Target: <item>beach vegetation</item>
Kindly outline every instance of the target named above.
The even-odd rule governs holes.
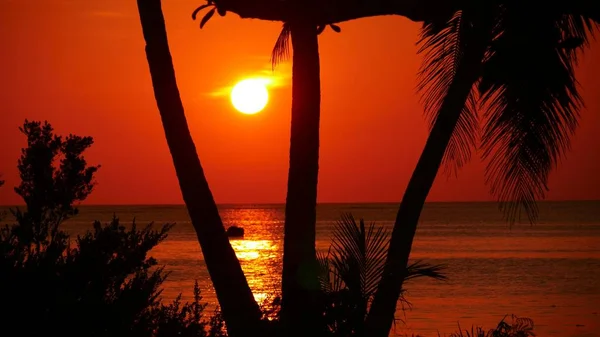
[[[61,228],[61,224],[78,214],[77,204],[85,200],[93,190],[95,183],[94,178],[99,166],[88,166],[83,154],[93,143],[93,138],[70,135],[64,138],[54,134],[52,126],[46,122],[26,121],[20,129],[27,139],[27,146],[23,148],[18,164],[21,182],[15,189],[26,205],[10,209],[16,223],[5,225],[0,231],[0,286],[4,310],[0,318],[2,329],[21,336],[111,336],[156,337],[178,336],[195,337],[214,336],[223,323],[219,315],[209,318],[203,314],[207,304],[202,302],[199,285],[195,283],[193,300],[184,304],[178,296],[173,302],[164,304],[161,300],[162,285],[169,274],[149,255],[149,251],[165,239],[172,223],[156,227],[151,224],[139,229],[135,222],[125,225],[115,216],[106,225],[97,220],[86,233],[73,238]]]

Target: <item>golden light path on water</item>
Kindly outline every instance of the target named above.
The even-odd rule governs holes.
[[[244,228],[245,234],[243,238],[239,239],[230,238],[230,243],[235,252],[246,277],[248,283],[258,303],[263,304],[280,293],[283,243],[283,214],[277,210],[266,208],[226,208],[221,210],[221,217],[226,228],[234,225]],[[163,299],[170,301],[181,293],[183,301],[191,300],[193,286],[196,279],[199,284],[203,301],[209,303],[210,307],[217,305],[216,295],[198,243],[195,231],[190,222],[179,220],[169,233],[168,238],[150,252],[170,274],[164,284]],[[166,222],[173,218],[171,214],[164,214],[164,219],[158,219]]]
[[[245,274],[250,276],[248,281],[250,286],[254,291],[254,296],[258,303],[264,302],[268,297],[266,290],[268,288],[263,277],[259,277],[268,275],[272,272],[264,262],[264,260],[277,259],[278,255],[277,252],[279,248],[277,244],[270,240],[249,240],[242,239],[238,240],[229,240],[232,246],[243,267]]]

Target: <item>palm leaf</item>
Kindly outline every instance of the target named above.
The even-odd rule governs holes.
[[[367,228],[362,218],[358,224],[351,214],[343,214],[334,231],[332,245],[332,264],[336,272],[340,274],[345,286],[359,297],[368,300],[373,296],[378,286],[384,268],[387,255],[387,248],[389,241],[389,236],[383,227],[376,227],[374,223],[370,224]]]
[[[589,20],[580,17],[566,16],[549,10],[535,11],[516,3],[504,8],[499,24],[500,31],[493,42],[488,56],[484,64],[483,77],[480,84],[482,103],[487,109],[482,143],[484,159],[489,160],[486,170],[486,180],[492,192],[501,203],[501,207],[509,221],[514,222],[524,210],[530,221],[535,221],[539,213],[535,201],[545,197],[549,173],[569,147],[570,139],[577,125],[579,113],[582,103],[574,73],[574,66],[576,62],[576,50],[586,44],[592,24]]]
[[[200,28],[202,29],[205,25],[212,17],[214,14],[216,10],[216,7],[207,12],[207,13],[202,19],[200,23]]]
[[[410,264],[407,269],[407,275],[405,281],[421,277],[429,277],[438,280],[447,280],[447,277],[441,272],[445,269],[445,265],[434,265],[422,262],[423,261],[417,261]]]
[[[321,289],[325,293],[332,293],[337,292],[343,289],[343,284],[338,272],[337,274],[333,268],[332,269],[330,255],[331,257],[331,247],[326,254],[321,253],[317,253],[317,260],[319,268],[319,272],[318,277]]]
[[[274,70],[277,65],[282,62],[289,58],[289,43],[291,32],[291,25],[288,23],[284,23],[273,50],[271,57],[272,69]]]
[[[389,236],[387,231],[382,227],[376,227],[374,223],[371,223],[368,229],[366,237],[366,249],[367,255],[364,282],[364,293],[367,298],[372,298],[374,295],[381,279],[386,262],[387,256],[387,250],[389,242]]]
[[[207,3],[200,6],[195,9],[192,13],[192,19],[195,20],[196,20],[198,13],[205,8],[209,7],[214,5],[212,1],[207,1]]]
[[[339,290],[343,287],[348,288],[351,292],[360,293],[360,297],[366,300],[372,298],[379,284],[386,263],[389,240],[388,232],[384,228],[373,223],[366,227],[363,218],[358,223],[351,214],[344,214],[334,227],[332,245],[327,255],[318,255],[318,258],[324,281],[332,282],[331,275],[339,277],[337,281],[341,283],[334,287],[324,285],[324,289],[334,289]],[[442,273],[444,266],[425,263],[417,261],[412,263],[407,267],[406,280],[422,277],[430,277],[440,280],[447,279]],[[330,274],[325,272],[331,270]]]
[[[426,115],[430,121],[432,127],[438,117],[442,104],[455,77],[459,65],[463,58],[465,35],[470,23],[468,19],[464,16],[461,10],[450,15],[442,16],[436,21],[425,22],[422,29],[418,52],[424,54],[424,59],[419,74],[419,83],[417,87],[422,96],[421,98]],[[475,91],[474,89],[468,97],[448,145],[442,162],[447,173],[454,173],[469,161],[477,138],[478,124],[477,120]]]
[[[347,288],[353,293],[358,295],[363,293],[363,286],[364,282],[363,277],[366,266],[366,249],[364,232],[360,229],[352,215],[344,214],[338,223],[333,233],[332,250],[332,265],[336,273],[338,273]]]

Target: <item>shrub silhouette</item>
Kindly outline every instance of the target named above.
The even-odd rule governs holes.
[[[484,328],[472,326],[471,331],[466,330],[462,330],[459,323],[458,331],[449,335],[449,337],[533,337],[537,335],[534,332],[534,321],[528,318],[511,315],[511,323],[506,322],[507,315],[500,321],[496,327],[487,331]]]
[[[88,166],[82,153],[93,144],[92,138],[70,135],[65,138],[54,135],[50,124],[26,121],[20,130],[27,138],[27,147],[23,149],[18,164],[22,184],[14,189],[23,199],[26,205],[25,209],[10,209],[17,222],[0,230],[0,285],[4,309],[0,319],[3,329],[19,336],[118,336],[151,337],[174,336],[201,337],[208,336],[211,328],[217,333],[223,322],[218,315],[207,323],[203,315],[206,304],[202,304],[198,283],[194,288],[194,301],[182,305],[180,296],[173,302],[167,305],[160,302],[161,286],[168,274],[147,253],[164,239],[172,224],[167,224],[154,231],[152,224],[138,230],[135,222],[126,228],[115,215],[109,224],[102,225],[98,220],[93,225],[93,229],[73,240],[59,228],[61,223],[78,213],[76,204],[86,199],[94,188],[94,175],[100,166]]]

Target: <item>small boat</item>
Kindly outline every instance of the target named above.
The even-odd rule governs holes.
[[[236,226],[232,226],[228,228],[227,228],[226,232],[229,238],[240,238],[244,236],[244,229],[241,227]]]

